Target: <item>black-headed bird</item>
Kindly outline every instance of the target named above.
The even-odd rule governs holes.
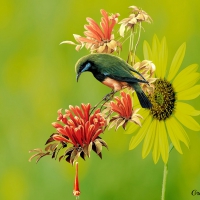
[[[115,92],[120,90],[124,87],[131,87],[135,90],[141,105],[144,108],[151,108],[152,104],[151,103],[141,88],[138,82],[147,83],[148,85],[148,83],[140,73],[134,69],[127,63],[122,59],[116,56],[108,54],[94,53],[95,54],[90,54],[79,59],[75,65],[75,69],[77,76],[76,75],[77,83],[81,73],[88,71],[91,72],[96,79],[105,85],[111,88]],[[134,76],[132,72],[134,72],[140,75],[143,79],[143,80],[139,79]]]

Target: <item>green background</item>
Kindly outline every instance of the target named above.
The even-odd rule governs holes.
[[[120,12],[120,20],[129,15],[129,6],[134,5],[141,7],[154,19],[152,24],[144,24],[145,32],[142,32],[141,42],[145,39],[151,43],[154,34],[156,33],[160,39],[165,35],[167,39],[169,52],[169,64],[177,49],[183,42],[187,42],[186,54],[182,65],[182,69],[192,63],[200,63],[199,49],[200,43],[200,18],[199,14],[200,4],[198,0],[149,1],[145,0],[125,1],[104,0],[100,1],[78,0],[59,0],[33,0],[9,1],[1,1],[0,10],[0,88],[1,92],[0,115],[0,200],[34,200],[75,199],[72,194],[75,168],[63,161],[59,163],[47,157],[43,159],[36,165],[33,160],[30,164],[27,159],[32,155],[27,152],[34,148],[43,148],[46,140],[54,130],[50,123],[56,121],[58,108],[68,108],[68,105],[78,105],[89,102],[94,105],[110,90],[95,80],[90,73],[85,73],[77,84],[75,78],[74,65],[81,56],[88,54],[86,48],[76,53],[74,46],[58,44],[65,40],[73,40],[73,33],[83,35],[84,27],[86,17],[91,17],[99,22],[101,16],[99,12],[102,8],[111,13]],[[121,128],[118,132],[108,131],[103,137],[109,146],[109,151],[103,148],[103,161],[92,152],[91,158],[84,161],[79,159],[81,199],[86,200],[105,200],[160,199],[162,182],[163,164],[162,159],[155,165],[150,154],[144,161],[141,156],[142,145],[131,151],[127,150],[131,135],[125,135]],[[200,136],[198,132],[193,132],[186,129],[191,141],[191,146],[189,150],[182,144],[184,154],[180,155],[175,150],[170,154],[169,165],[169,170],[166,193],[166,199],[180,200],[200,199],[200,196],[192,196],[191,192],[195,189],[200,192]],[[200,109],[199,99],[189,101],[196,109]],[[142,43],[139,44],[138,54],[142,59]],[[194,118],[200,123],[200,117]]]

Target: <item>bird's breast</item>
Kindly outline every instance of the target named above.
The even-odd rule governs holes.
[[[102,81],[103,84],[111,88],[115,91],[118,91],[122,89],[123,88],[128,86],[129,88],[129,84],[126,82],[122,82],[112,79],[108,77],[106,78]]]

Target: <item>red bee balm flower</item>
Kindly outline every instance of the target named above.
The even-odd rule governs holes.
[[[87,30],[83,33],[86,37],[79,36],[81,35],[74,34],[74,36],[75,40],[80,44],[75,44],[74,42],[70,41],[64,41],[60,43],[62,44],[64,43],[69,44],[76,45],[76,50],[79,51],[84,45],[88,50],[89,48],[92,52],[103,53],[113,53],[114,51],[118,51],[118,48],[121,48],[121,43],[117,41],[114,40],[114,35],[112,32],[115,25],[118,21],[118,18],[119,14],[113,14],[109,17],[106,11],[102,9],[100,11],[103,17],[102,17],[101,21],[100,26],[91,18],[86,18],[86,19],[89,24],[83,27]]]
[[[117,115],[113,116],[112,117],[110,121],[111,122],[109,128],[111,128],[115,125],[117,130],[121,125],[125,129],[126,126],[129,121],[132,122],[133,122],[138,125],[141,126],[141,123],[139,119],[140,117],[142,120],[142,116],[139,114],[136,113],[140,110],[138,109],[133,110],[133,105],[132,100],[130,94],[126,93],[123,91],[119,94],[121,94],[121,98],[117,97],[115,97],[116,102],[112,101],[110,103],[106,104],[107,109],[105,109],[105,112],[109,111],[108,110],[112,113],[117,113]]]
[[[102,145],[107,147],[106,143],[98,136],[103,132],[106,123],[105,119],[100,112],[100,109],[95,110],[93,114],[89,114],[91,108],[90,104],[84,105],[86,104],[81,104],[81,108],[77,106],[73,107],[74,106],[69,106],[69,110],[65,110],[64,116],[59,109],[58,112],[58,116],[57,120],[63,123],[65,125],[55,122],[51,124],[56,128],[58,133],[52,135],[47,143],[53,141],[51,140],[62,142],[60,143],[65,144],[71,143],[74,147],[69,148],[66,154],[70,156],[68,161],[73,162],[81,155],[84,159],[86,154],[90,158],[90,152],[92,148],[101,158]]]
[[[106,121],[99,109],[95,110],[93,114],[90,114],[90,110],[91,106],[90,104],[84,105],[86,104],[81,104],[81,108],[77,106],[73,107],[74,106],[69,106],[69,110],[65,110],[65,114],[61,114],[61,109],[58,110],[58,116],[57,120],[62,123],[55,122],[51,124],[57,129],[57,133],[52,134],[46,143],[47,145],[44,152],[40,149],[34,149],[29,152],[39,152],[29,158],[30,162],[34,157],[38,157],[36,161],[37,162],[43,157],[47,155],[52,155],[52,158],[56,158],[60,150],[67,147],[63,155],[59,157],[59,161],[64,157],[68,162],[74,164],[80,155],[84,160],[86,156],[90,157],[91,150],[96,152],[101,159],[102,157],[101,150],[102,152],[102,146],[105,146],[107,148],[107,143],[98,136],[104,131],[106,125]],[[68,148],[68,143],[73,145]]]

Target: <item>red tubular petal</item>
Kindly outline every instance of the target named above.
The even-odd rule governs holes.
[[[84,31],[84,34],[86,37],[93,38],[93,39],[98,41],[99,42],[102,40],[93,33],[94,32],[88,31]]]
[[[124,97],[122,97],[121,100],[122,106],[124,110],[124,113],[127,119],[129,116],[128,107],[126,98]]]
[[[76,116],[74,116],[74,120],[75,120],[77,127],[80,123],[80,118]]]
[[[92,29],[94,28],[89,25],[85,25],[84,28],[88,31],[94,34],[97,41],[100,42],[101,42],[101,38],[102,39],[99,33],[100,32],[98,32],[94,29]]]
[[[73,122],[75,127],[76,125],[76,120],[75,120],[73,115],[71,111],[67,110],[65,111],[67,116],[69,116],[69,117]],[[71,123],[71,124],[73,123],[69,120],[68,119],[68,124]],[[69,123],[69,121],[70,121],[70,122]]]
[[[81,110],[77,105],[75,108],[77,112],[78,113],[80,118],[82,118],[84,121],[84,116]]]
[[[108,33],[109,37],[109,41],[111,39],[111,35],[114,27],[116,23],[116,20],[114,19],[109,20],[111,21],[111,23],[109,27]]]
[[[121,105],[121,99],[118,97],[116,97],[115,99],[119,105],[120,103]]]
[[[96,109],[94,113],[95,115],[99,113],[100,113],[100,109],[98,109],[100,108]]]
[[[82,103],[81,106],[83,115],[85,120],[87,120],[86,115],[87,117],[87,110],[86,105]]]
[[[63,126],[56,122],[53,122],[52,125],[54,128],[63,128]]]
[[[67,125],[67,120],[68,122],[66,115],[64,115],[61,121],[65,124]]]
[[[63,142],[70,143],[74,145],[73,142],[72,142],[69,140],[68,140],[65,138],[59,135],[54,135],[52,136],[54,140]]]
[[[74,131],[75,136],[77,140],[81,147],[82,146],[83,148],[83,141],[80,128],[78,127],[79,128],[75,128]]]
[[[121,97],[122,95],[121,101],[125,109],[126,115],[128,119],[132,114],[132,102],[129,94],[125,93],[126,92],[121,92]]]
[[[92,142],[102,133],[102,129],[98,129],[92,137],[91,140]]]
[[[86,132],[87,139],[86,140],[86,141],[88,145],[91,141],[91,137],[92,138],[95,127],[93,124],[89,126],[88,131],[89,132]]]
[[[76,125],[74,122],[74,120],[73,122],[70,118],[68,121],[68,125],[71,126],[73,126],[75,129]]]
[[[91,18],[86,18],[86,19],[90,25],[92,28],[93,26],[93,29],[97,31],[100,36],[100,38],[104,38],[105,37],[104,34],[98,24]]]
[[[78,162],[76,162],[76,167],[75,180],[74,184],[73,195],[77,197],[80,195],[79,183],[78,176]]]
[[[119,108],[121,112],[121,116],[123,117],[126,117],[126,111],[123,105],[121,104],[120,103]]]
[[[91,137],[92,138],[96,131],[100,128],[101,128],[99,123],[95,123],[97,124],[94,124],[94,128],[93,133]]]
[[[59,133],[68,137],[68,135],[65,129],[66,128],[57,128],[58,133]]]
[[[101,23],[104,33],[106,39],[110,39],[110,36],[108,35],[109,33],[109,19],[106,11],[102,9],[100,11],[103,17]]]
[[[131,98],[129,94],[127,94],[127,100],[129,108],[129,112],[131,116],[132,114],[132,108],[133,110],[132,106],[133,107]]]
[[[116,112],[117,113],[121,116],[122,116],[123,112],[120,108],[118,104],[117,106],[114,102],[110,102],[111,107],[112,111]]]
[[[91,125],[92,123],[93,125],[93,120],[95,117],[95,115],[94,114],[90,115],[89,121]]]
[[[66,125],[65,129],[67,133],[69,138],[73,143],[75,146],[77,143],[73,136],[73,132],[71,127],[67,126]]]
[[[81,37],[80,36],[79,41],[81,42],[88,43],[97,44],[99,43],[95,41],[87,38]]]
[[[90,105],[91,104],[88,104],[84,105],[86,104],[81,104],[81,106],[85,120],[88,121],[89,117]]]
[[[85,114],[85,118],[88,122],[89,119],[89,116],[91,105],[88,103],[86,106]]]
[[[61,113],[62,109],[60,109],[57,111],[58,115],[57,120],[59,121],[63,118],[63,114]]]
[[[76,107],[70,106],[70,108],[73,112],[75,115],[76,116],[80,117],[79,116],[79,113],[77,111],[77,106],[79,108],[77,105]]]
[[[83,143],[86,143],[86,137],[85,133],[84,126],[81,125],[80,128],[81,135]]]

